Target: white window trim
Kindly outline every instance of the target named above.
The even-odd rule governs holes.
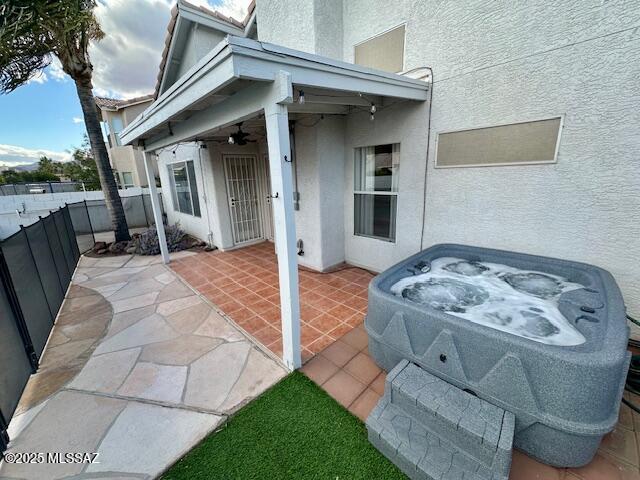
[[[434,159],[434,168],[439,169],[466,168],[485,167],[515,166],[549,164],[553,164],[557,163],[558,156],[562,133],[564,128],[565,114],[560,114],[547,117],[516,121],[498,124],[490,124],[468,128],[452,130],[440,131],[436,132]],[[553,160],[541,160],[525,162],[482,163],[463,165],[445,165],[447,166],[438,165],[437,157],[438,151],[438,142],[440,134],[455,133],[477,130],[488,128],[514,125],[555,119],[559,118],[560,122],[557,139],[555,147],[554,156]]]
[[[368,191],[356,190],[352,187],[353,191],[351,196],[352,202],[352,213],[355,208],[355,196],[359,194],[374,195],[396,196],[396,229],[393,240],[388,238],[371,235],[361,234],[355,233],[355,212],[353,218],[352,238],[357,238],[361,237],[379,241],[389,244],[397,244],[398,238],[397,232],[398,204],[399,184],[398,186],[398,190],[394,191]],[[400,156],[402,155],[402,145],[400,141],[394,141],[362,145],[353,147],[354,150],[363,148],[397,144],[400,148]],[[355,179],[354,177],[352,184],[353,186],[355,183]],[[354,171],[355,169],[355,155],[354,157]],[[402,163],[400,158],[399,163],[400,165]]]
[[[355,55],[356,47],[367,42],[383,35],[389,32],[402,26],[404,26],[403,53],[402,51],[402,69],[397,72],[393,72],[398,74],[406,70],[406,62],[407,40],[407,20],[378,33],[358,42],[353,45],[353,49],[352,54],[353,61],[355,64]]]
[[[177,205],[173,205],[173,209],[177,213],[190,216],[196,218],[202,218],[202,215],[199,216],[195,215],[195,211],[193,199],[193,191],[191,185],[191,180],[189,177],[188,171],[186,163],[190,161],[194,163],[194,177],[195,177],[195,170],[196,164],[195,159],[190,158],[179,160],[177,159],[166,162],[166,166],[172,166],[176,164],[183,163],[185,164],[186,174],[187,180],[189,187],[189,197],[192,209],[192,213],[182,212],[179,208],[179,201]],[[171,167],[171,174],[172,176],[169,180],[169,185],[170,189],[175,189],[175,181],[173,177],[173,167]],[[173,203],[173,193],[175,192],[170,192],[171,202]],[[197,178],[193,178],[195,181],[197,187]],[[175,193],[177,198],[177,189]],[[198,187],[198,193],[200,190]],[[200,204],[199,209],[201,210]],[[199,203],[199,197],[198,200]]]

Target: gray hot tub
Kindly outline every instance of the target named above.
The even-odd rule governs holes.
[[[503,251],[441,243],[415,255],[375,277],[369,287],[369,303],[365,324],[369,337],[369,351],[381,368],[390,371],[401,359],[406,359],[449,382],[515,414],[516,428],[514,446],[543,462],[556,466],[582,466],[592,459],[604,434],[612,430],[616,422],[630,357],[627,351],[628,332],[622,296],[612,276],[602,268],[580,263]],[[557,310],[565,317],[573,336],[563,345],[544,343],[559,338],[555,328],[534,328],[530,338],[507,332],[459,316],[478,311],[471,308],[445,309],[439,304],[424,304],[416,301],[414,287],[401,297],[398,286],[430,270],[443,256],[466,261],[453,267],[465,283],[475,285],[474,276],[488,274],[481,270],[474,272],[470,265],[500,264],[522,270],[540,272],[568,280],[573,286],[556,293]],[[492,281],[513,280],[508,274],[498,273]],[[470,295],[472,306],[476,297]],[[474,303],[482,303],[484,297]]]

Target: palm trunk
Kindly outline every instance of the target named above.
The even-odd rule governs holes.
[[[100,125],[96,106],[92,91],[91,82],[77,79],[75,83],[83,114],[87,133],[95,161],[102,189],[104,193],[106,206],[111,220],[116,242],[131,240],[123,207],[111,166],[109,160]]]

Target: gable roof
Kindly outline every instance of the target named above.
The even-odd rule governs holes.
[[[95,102],[98,107],[104,110],[116,111],[122,108],[146,102],[154,99],[154,94],[150,94],[146,95],[128,99],[118,99],[103,97],[95,97]]]
[[[205,7],[195,5],[183,0],[178,0],[176,4],[171,10],[170,20],[168,25],[160,64],[153,96],[154,100],[158,97],[160,88],[168,60],[170,48],[174,35],[179,13],[182,10],[188,10],[197,11],[212,19],[225,23],[232,27],[242,30],[248,25],[255,10],[255,0],[252,0],[248,7],[248,11],[243,21],[239,21],[234,18],[225,16],[216,10],[212,10]]]

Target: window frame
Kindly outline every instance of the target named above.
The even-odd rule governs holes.
[[[391,190],[387,191],[381,190],[355,190],[356,180],[357,161],[358,150],[390,145],[393,153],[393,146],[397,145],[398,149],[398,173],[401,162],[401,152],[402,150],[400,141],[392,141],[354,147],[354,161],[353,170],[354,176],[352,184],[353,211],[354,215],[353,220],[353,235],[357,237],[362,237],[382,241],[386,243],[397,244],[397,222],[399,189],[399,176],[396,184],[396,190]],[[395,197],[394,225],[393,238],[365,234],[356,232],[356,195],[391,196]],[[393,177],[392,184],[393,186]]]
[[[439,169],[464,168],[487,167],[514,166],[554,164],[557,163],[562,134],[564,127],[565,114],[561,114],[543,117],[496,124],[488,124],[466,128],[450,130],[445,130],[436,132],[434,159],[434,168]],[[554,151],[554,158],[551,160],[541,160],[522,162],[483,163],[460,165],[438,165],[438,145],[440,134],[458,133],[476,130],[486,129],[494,127],[500,127],[558,119],[560,119],[558,130],[558,134]]]
[[[133,175],[133,172],[120,172],[120,174],[122,178],[122,187],[125,189],[131,188],[135,187],[135,183]],[[127,183],[125,180],[125,174],[127,174],[131,176],[131,183]]]
[[[373,35],[358,42],[353,44],[353,63],[355,64],[356,54],[356,47],[401,27],[404,27],[403,52],[402,53],[402,69],[397,72],[389,72],[397,74],[406,71],[406,62],[407,40],[407,20],[386,29]],[[363,67],[378,70],[373,67],[366,66],[364,65],[356,64]]]
[[[202,213],[200,205],[199,192],[195,170],[195,159],[186,159],[184,160],[177,160],[166,163],[167,171],[169,175],[169,186],[171,194],[171,199],[173,206],[173,210],[178,213],[191,216],[197,218],[202,218]],[[180,208],[180,204],[178,198],[178,194],[175,182],[174,171],[174,166],[179,165],[180,164],[184,165],[189,191],[189,198],[191,206],[191,212],[182,211]],[[194,213],[196,212],[194,197],[194,191],[189,173],[188,163],[191,162],[193,166],[193,179],[196,184],[195,197],[198,204],[197,207],[199,214]]]

